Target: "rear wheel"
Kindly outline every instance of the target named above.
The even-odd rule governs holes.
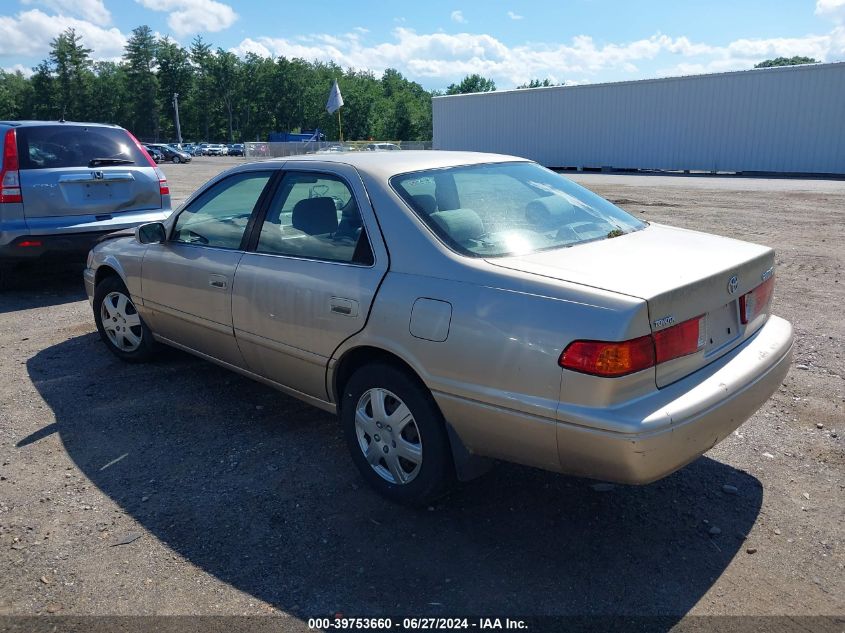
[[[348,447],[355,463],[365,480],[382,495],[396,502],[415,505],[427,503],[445,493],[455,478],[450,449],[442,416],[429,391],[415,379],[403,371],[390,365],[376,364],[365,366],[354,373],[344,389],[341,407],[341,418]]]
[[[128,291],[119,277],[109,275],[96,286],[93,305],[96,326],[101,338],[115,355],[128,362],[144,362],[154,355],[156,345],[151,332],[140,316],[131,299]]]

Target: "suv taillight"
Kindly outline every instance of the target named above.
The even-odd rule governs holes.
[[[16,134],[15,129],[10,129],[5,133],[2,165],[0,165],[0,203],[22,203],[22,196],[20,183],[19,164]]]
[[[134,135],[127,131],[127,133],[138,149],[146,158],[150,166],[154,168],[159,180],[159,189],[162,196],[170,194],[169,188],[166,177],[144,146],[138,141]]]
[[[582,373],[604,377],[619,377],[649,368],[658,364],[697,352],[705,346],[705,317],[699,316],[666,329],[652,334],[621,342],[591,341],[575,341],[569,344],[559,357],[559,366]]]
[[[769,309],[774,289],[774,274],[765,281],[741,297],[739,301],[740,309],[740,315],[742,324],[748,324],[761,314]]]

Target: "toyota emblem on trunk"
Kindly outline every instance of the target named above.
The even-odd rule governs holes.
[[[728,292],[731,294],[733,294],[738,290],[739,284],[738,278],[735,274],[729,278],[727,286]]]

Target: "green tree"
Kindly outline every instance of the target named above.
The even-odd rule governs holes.
[[[178,94],[184,103],[188,98],[193,88],[194,70],[190,62],[190,55],[187,51],[166,36],[157,42],[156,49],[156,55],[157,75],[159,87],[159,105],[161,114],[160,129],[163,137],[176,139],[175,123],[175,112],[173,100],[173,95]]]
[[[106,61],[91,63],[90,52],[73,29],[64,32],[52,42],[50,56],[33,69],[34,73],[29,79],[18,73],[0,72],[0,117],[58,119],[63,113],[70,118],[121,124],[143,139],[175,138],[172,95],[179,93],[181,131],[185,140],[204,141],[263,139],[272,131],[296,131],[319,128],[330,138],[338,138],[338,118],[324,110],[331,85],[337,78],[345,101],[342,112],[344,137],[351,140],[431,140],[431,99],[434,94],[394,69],[387,69],[380,78],[368,70],[344,69],[334,62],[266,57],[250,53],[242,58],[221,49],[215,50],[200,37],[195,38],[187,50],[168,38],[156,39],[148,26],[133,29],[121,63]],[[493,82],[477,75],[465,77],[450,93],[496,89]]]
[[[124,58],[128,82],[128,91],[132,105],[131,130],[139,137],[158,140],[159,134],[159,102],[158,97],[159,87],[158,78],[155,72],[156,52],[156,40],[149,26],[145,25],[134,28],[125,48]]]
[[[810,57],[802,56],[794,56],[790,58],[780,57],[765,60],[755,65],[754,68],[762,68],[788,66],[806,64],[820,63],[819,60]]]
[[[563,83],[559,84],[555,84],[548,78],[542,80],[538,79],[532,79],[528,82],[524,84],[517,86],[517,89],[528,89],[544,87],[550,87],[558,85],[564,85]]]
[[[472,74],[466,76],[459,84],[450,84],[446,90],[446,95],[486,92],[491,92],[496,90],[495,82],[491,79],[485,78],[478,74]]]
[[[6,72],[0,69],[0,119],[12,120],[30,118],[30,110],[32,103],[32,85],[19,70],[13,73]]]
[[[196,36],[192,42],[190,48],[190,58],[195,68],[195,89],[192,94],[191,105],[196,115],[195,134],[204,140],[210,140],[211,108],[211,97],[213,90],[213,81],[211,68],[213,60],[211,46],[205,42],[201,36]]]
[[[234,129],[233,125],[235,104],[241,90],[242,80],[240,59],[236,55],[219,47],[212,59],[211,73],[216,89],[217,96],[222,103],[226,122],[226,131],[228,142],[234,142]]]
[[[126,69],[122,65],[109,61],[102,61],[94,64],[94,79],[92,89],[92,104],[90,110],[91,115],[87,118],[92,121],[112,123],[131,128],[133,115],[128,87],[129,81]]]
[[[84,120],[90,108],[91,89],[94,77],[91,71],[92,62],[90,58],[91,49],[86,48],[82,45],[81,36],[78,36],[73,28],[69,28],[51,41],[50,61],[56,81],[56,90],[55,94],[62,117],[73,120]]]
[[[33,118],[42,120],[59,119],[61,112],[56,106],[56,92],[55,81],[49,64],[46,59],[33,68],[34,73],[30,79],[32,90],[33,105],[31,111]]]

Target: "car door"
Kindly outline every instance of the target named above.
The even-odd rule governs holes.
[[[243,255],[244,237],[252,214],[258,207],[273,175],[273,170],[240,171],[216,182],[189,203],[176,218],[170,235],[164,243],[150,245],[145,254],[142,266],[142,298],[152,324],[153,331],[172,342],[208,356],[236,366],[243,366],[243,360],[234,337],[231,308],[232,291],[236,268]]]
[[[322,400],[327,400],[326,369],[329,358],[341,342],[364,327],[378,286],[388,267],[388,257],[368,198],[357,171],[346,164],[303,162],[286,164],[286,171],[264,213],[257,219],[249,249],[238,265],[232,301],[233,322],[238,343],[250,370],[286,387]]]

